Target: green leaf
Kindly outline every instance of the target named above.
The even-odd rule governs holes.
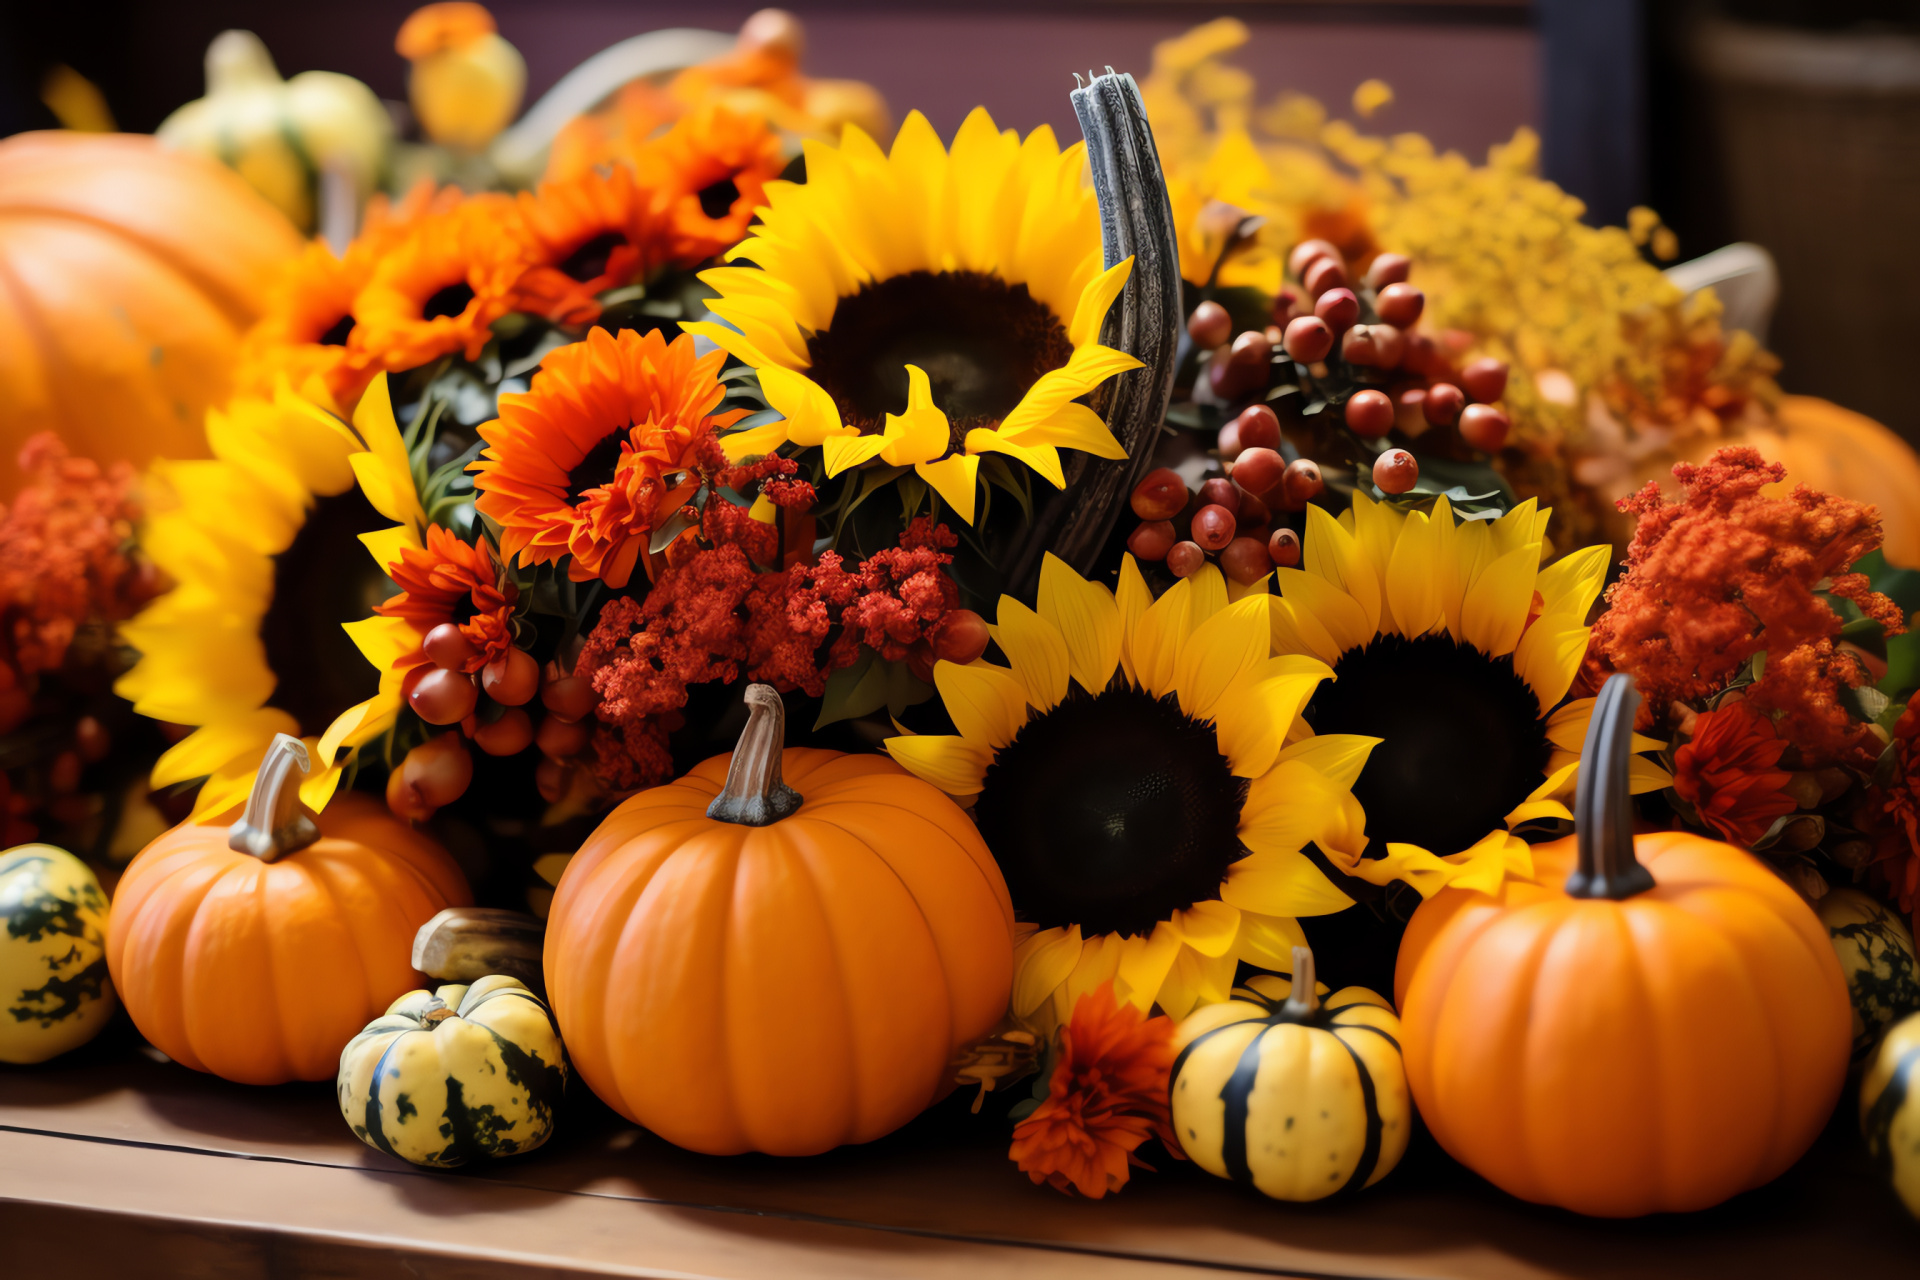
[[[981,462],[981,474],[991,488],[996,487],[1003,489],[1014,497],[1028,521],[1032,520],[1032,510],[1030,489],[1023,475],[1016,474],[1004,456],[996,453],[982,455]],[[984,511],[980,520],[984,524],[986,518]]]
[[[1868,723],[1876,722],[1889,707],[1891,700],[1887,695],[1871,685],[1853,689],[1842,682],[1836,690],[1837,698],[1855,720]]]
[[[908,707],[924,703],[932,697],[935,691],[934,687],[920,680],[913,675],[907,663],[902,661],[884,663],[888,682],[886,703],[890,715],[896,718],[900,717]]]
[[[684,532],[696,523],[683,508],[677,511],[668,522],[653,531],[649,546],[650,554],[657,554],[661,552]]]
[[[819,715],[813,728],[817,731],[829,724],[870,714],[887,704],[889,685],[886,666],[872,650],[863,647],[860,656],[853,665],[833,672],[828,678]]]
[[[1910,622],[1910,629],[1903,635],[1888,638],[1886,642],[1887,673],[1878,684],[1880,691],[1892,697],[1902,698],[1920,688],[1920,633]],[[1920,616],[1914,620],[1920,623]]]

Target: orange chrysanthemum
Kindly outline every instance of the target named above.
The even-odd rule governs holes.
[[[1130,1178],[1130,1165],[1147,1166],[1132,1153],[1150,1137],[1158,1137],[1172,1155],[1181,1154],[1170,1125],[1168,1091],[1173,1058],[1171,1018],[1146,1018],[1130,1003],[1116,1003],[1110,981],[1080,998],[1062,1035],[1047,1098],[1016,1126],[1009,1155],[1033,1181],[1096,1199],[1121,1189]]]
[[[683,265],[692,266],[715,256],[742,240],[757,208],[765,204],[765,184],[777,178],[785,166],[778,138],[759,117],[741,115],[711,103],[684,118],[636,156],[634,163],[642,185],[651,189],[669,227],[673,257]]]
[[[653,529],[690,496],[698,484],[687,472],[711,448],[715,432],[735,423],[745,411],[715,412],[725,393],[716,376],[725,357],[721,351],[697,358],[691,337],[681,336],[669,346],[659,334],[593,329],[585,340],[548,354],[528,393],[500,396],[499,418],[478,428],[487,446],[474,466],[477,508],[500,526],[502,553],[524,564],[553,562],[570,555],[569,576],[572,581],[599,579],[616,588],[626,586]]]
[[[416,367],[450,352],[461,352],[469,360],[477,358],[490,336],[492,323],[512,308],[514,285],[534,260],[516,203],[504,195],[482,193],[416,220],[402,240],[388,248],[353,305],[361,342],[383,369],[400,370]]]
[[[1727,841],[1748,848],[1764,836],[1775,820],[1797,810],[1797,802],[1784,791],[1792,776],[1778,764],[1789,743],[1777,735],[1772,721],[1742,700],[1696,716],[1693,737],[1674,752],[1674,787],[1679,796],[1694,807],[1702,822],[1716,829]]]
[[[443,51],[460,48],[483,36],[494,33],[497,29],[496,21],[483,5],[465,0],[444,0],[418,8],[404,21],[396,36],[395,51],[410,61],[416,61]]]
[[[589,324],[599,316],[598,293],[645,280],[659,264],[664,251],[661,220],[656,216],[649,198],[625,166],[616,165],[565,180],[543,183],[536,193],[521,193],[518,205],[536,264],[521,277],[515,291],[515,308],[540,313],[559,323],[574,325]]]
[[[470,674],[503,657],[513,646],[512,617],[519,589],[506,579],[485,538],[471,546],[440,525],[428,526],[425,548],[404,548],[389,574],[402,591],[375,607],[375,613],[407,621],[421,637],[444,623],[456,623],[475,651],[463,667]],[[394,664],[403,671],[430,661],[418,646]]]

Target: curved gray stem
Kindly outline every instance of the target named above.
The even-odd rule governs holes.
[[[750,684],[744,693],[750,716],[730,761],[726,784],[707,809],[707,817],[716,821],[753,826],[767,826],[799,810],[804,798],[783,782],[784,705],[776,689],[766,684]]]
[[[1574,808],[1578,863],[1564,886],[1570,897],[1621,900],[1655,887],[1652,875],[1635,857],[1631,789],[1632,736],[1635,717],[1642,699],[1631,675],[1617,672],[1608,679],[1596,699],[1581,756]]]

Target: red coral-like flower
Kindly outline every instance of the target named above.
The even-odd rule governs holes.
[[[512,617],[519,589],[505,578],[485,538],[472,546],[441,526],[429,525],[425,548],[405,548],[389,574],[402,591],[374,608],[376,613],[408,621],[422,638],[440,624],[456,623],[475,651],[463,667],[470,674],[503,657],[513,646]],[[404,669],[429,661],[418,647],[397,665]]]
[[[1696,718],[1694,736],[1674,752],[1674,786],[1679,795],[1696,809],[1702,821],[1716,829],[1728,842],[1749,847],[1763,837],[1775,819],[1797,810],[1797,802],[1784,791],[1792,776],[1777,765],[1789,744],[1777,735],[1772,721],[1744,700],[1725,704]]]
[[[1169,1115],[1169,1077],[1174,1057],[1172,1020],[1164,1016],[1145,1018],[1131,1003],[1116,1003],[1110,981],[1079,999],[1061,1038],[1047,1098],[1016,1126],[1009,1155],[1033,1182],[1098,1199],[1127,1185],[1132,1165],[1150,1168],[1133,1153],[1150,1137],[1158,1137],[1172,1155],[1181,1156]]]

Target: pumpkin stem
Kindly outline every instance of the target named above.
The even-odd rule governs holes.
[[[1322,1005],[1317,993],[1317,978],[1312,950],[1303,946],[1294,946],[1292,950],[1293,969],[1289,995],[1283,1007],[1283,1014],[1293,1018],[1306,1018],[1318,1011]]]
[[[1574,809],[1576,831],[1577,865],[1564,887],[1569,897],[1622,900],[1654,887],[1652,874],[1638,862],[1634,852],[1630,779],[1634,719],[1642,700],[1632,677],[1624,672],[1610,677],[1596,699],[1582,753]]]
[[[726,784],[707,809],[709,820],[752,826],[767,826],[788,816],[800,807],[804,797],[784,784],[781,771],[784,742],[784,708],[780,696],[771,685],[751,683],[744,694],[750,715],[731,759]]]
[[[443,1021],[455,1016],[456,1011],[437,996],[433,996],[420,1018],[422,1025],[430,1029],[435,1027]]]
[[[300,739],[283,733],[277,734],[264,755],[240,820],[229,828],[229,847],[269,863],[314,843],[321,837],[317,826],[298,803],[298,787],[289,785],[289,776],[296,765],[303,775],[311,772],[311,761],[306,747]]]

